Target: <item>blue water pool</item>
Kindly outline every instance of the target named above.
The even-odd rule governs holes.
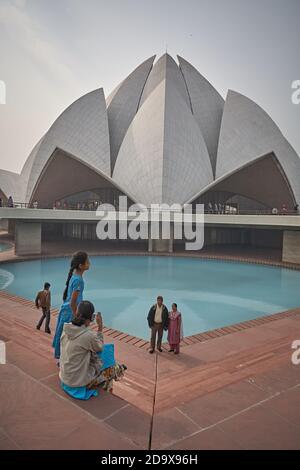
[[[91,256],[91,269],[84,275],[85,283],[84,298],[92,301],[97,309],[102,312],[105,325],[148,340],[149,332],[146,319],[149,308],[154,302],[158,294],[163,294],[166,305],[170,307],[172,302],[176,302],[183,315],[185,336],[300,306],[300,271],[267,266],[197,259],[161,257],[123,256]],[[69,259],[60,258],[4,264],[0,272],[0,288],[29,299],[34,299],[36,291],[40,289],[45,281],[51,282],[52,305],[59,308],[69,266]]]
[[[8,250],[8,249],[11,247],[7,244],[0,243],[0,252]]]

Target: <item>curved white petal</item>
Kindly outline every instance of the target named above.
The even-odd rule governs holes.
[[[140,102],[140,107],[141,107],[158,85],[165,80],[168,82],[172,82],[173,85],[189,107],[190,107],[190,101],[185,83],[182,75],[176,63],[172,57],[168,54],[164,54],[156,63],[153,68],[146,83]]]
[[[19,174],[4,170],[0,170],[0,190],[7,199],[11,196],[15,202],[23,202],[25,194],[26,184],[25,180]]]
[[[192,110],[195,118],[201,130],[203,136],[210,156],[213,172],[215,172],[217,153],[219,135],[224,105],[224,100],[211,84],[189,63],[181,57],[178,56],[179,65],[185,80],[190,98]]]
[[[178,203],[182,204],[200,188],[211,182],[213,178],[208,152],[199,128],[195,121],[190,109],[178,91],[177,87],[170,81],[163,80],[153,91],[140,109],[133,121],[125,137],[119,153],[113,175],[113,179],[126,190],[132,194],[138,202],[148,205],[152,203]]]
[[[131,73],[110,95],[107,100],[107,109],[109,126],[111,159],[111,168],[113,170],[118,153],[124,137],[137,111],[142,92],[153,63],[155,55],[144,62]]]
[[[100,169],[106,174],[110,175],[110,159],[108,125],[105,98],[101,88],[87,94],[80,98],[68,107],[58,118],[54,123],[38,145],[34,149],[23,169],[23,173],[29,172],[26,200],[29,201],[35,186],[41,173],[47,162],[56,148],[60,148],[74,155],[95,169]]]
[[[230,90],[228,93],[225,104],[221,127],[218,150],[216,172],[216,178],[231,172],[263,155],[274,152],[282,167],[288,179],[294,193],[297,202],[300,203],[300,159],[294,150],[284,137],[278,127],[265,111],[253,101],[241,94]]]

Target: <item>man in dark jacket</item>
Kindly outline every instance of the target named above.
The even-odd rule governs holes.
[[[155,349],[156,336],[157,334],[157,347],[158,351],[162,352],[161,343],[162,343],[163,331],[168,329],[169,317],[168,311],[167,307],[163,303],[163,297],[158,295],[157,299],[157,303],[152,306],[149,311],[147,319],[148,320],[149,328],[151,328],[151,348],[148,353],[153,353]]]
[[[46,282],[44,285],[44,290],[38,292],[38,293],[35,300],[35,304],[37,308],[37,309],[42,308],[43,313],[36,327],[36,329],[40,329],[44,320],[45,319],[46,319],[45,326],[45,332],[49,334],[51,334],[50,327],[50,316],[51,300],[50,287],[50,283]]]

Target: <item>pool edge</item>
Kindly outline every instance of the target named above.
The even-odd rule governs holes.
[[[272,314],[233,324],[184,337],[181,343],[181,347],[186,347],[195,344],[205,342],[252,328],[270,323],[275,321],[300,315],[300,307],[299,307]],[[115,329],[104,326],[103,331],[104,335],[113,339],[141,349],[147,349],[150,343],[146,340]],[[34,302],[22,297],[10,293],[4,290],[0,290],[0,297],[7,299],[34,309],[36,308]],[[59,309],[51,309],[51,313],[54,317],[58,315]],[[168,342],[163,343],[163,348],[166,349]]]

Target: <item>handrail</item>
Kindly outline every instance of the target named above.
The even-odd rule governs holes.
[[[213,209],[209,210],[205,209],[203,214],[220,215],[271,215],[275,216],[280,215],[289,215],[298,216],[300,215],[299,210],[289,210],[284,208],[280,209],[248,210],[244,210],[227,206],[219,210]],[[58,205],[51,208],[47,207],[43,207],[35,203],[30,204],[25,202],[19,202],[17,201],[13,203],[13,206],[4,205],[2,201],[0,208],[5,208],[40,209],[63,210],[73,210],[92,211],[96,211],[99,205],[99,201],[89,201],[81,202],[74,204],[68,204]],[[163,209],[159,209],[160,212],[168,211],[168,209]],[[147,210],[151,209],[151,207],[147,207]],[[194,209],[192,213],[195,213]]]

